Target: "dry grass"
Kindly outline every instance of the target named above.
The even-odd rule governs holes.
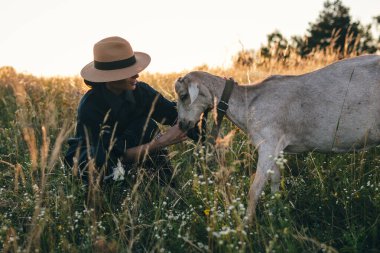
[[[140,169],[126,176],[126,180],[104,188],[100,187],[100,178],[94,166],[90,164],[91,178],[89,188],[84,187],[73,173],[64,169],[62,159],[67,139],[73,132],[77,104],[87,88],[79,78],[40,78],[15,72],[11,67],[2,67],[0,71],[0,170],[0,250],[6,252],[223,252],[379,252],[380,224],[380,161],[377,149],[353,154],[335,156],[314,154],[289,157],[283,171],[282,192],[274,195],[264,194],[259,209],[256,227],[244,227],[245,212],[250,176],[255,172],[256,160],[255,150],[244,135],[227,121],[220,130],[225,137],[219,140],[216,148],[206,149],[189,142],[170,148],[178,186],[175,190],[160,186],[151,175]],[[321,67],[340,58],[333,51],[315,52],[308,59],[301,59],[292,52],[286,52],[287,59],[263,59],[255,54],[252,66],[226,69],[201,66],[196,69],[227,77],[231,76],[240,83],[254,83],[273,74],[301,74]],[[173,82],[184,73],[161,74],[143,73],[140,79],[150,84],[170,99],[174,99]]]

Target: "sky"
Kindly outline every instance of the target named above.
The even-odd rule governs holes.
[[[165,73],[186,70],[205,64],[210,66],[227,67],[232,63],[232,57],[241,49],[256,49],[265,44],[269,33],[278,30],[286,37],[305,34],[310,22],[315,22],[323,7],[324,0],[154,0],[19,0],[2,0],[0,4],[0,66],[13,66],[17,71],[42,76],[75,76],[79,74],[82,67],[93,60],[93,46],[97,41],[110,36],[119,36],[129,40],[134,51],[141,51],[150,54],[152,61],[145,71]],[[370,24],[374,16],[380,15],[380,0],[342,0],[343,4],[350,8],[350,16],[364,24]]]

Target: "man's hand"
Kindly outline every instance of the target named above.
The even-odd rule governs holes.
[[[179,127],[178,122],[177,124],[169,128],[166,132],[159,136],[154,140],[159,146],[163,148],[169,146],[183,141],[187,139],[186,132],[183,132]]]
[[[166,132],[158,136],[153,140],[149,143],[127,149],[123,156],[123,161],[129,161],[127,160],[137,161],[141,161],[145,156],[145,155],[149,153],[183,141],[187,139],[186,132],[183,132],[179,127],[178,122],[177,124],[168,129]]]

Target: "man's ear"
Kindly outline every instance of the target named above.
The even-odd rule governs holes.
[[[192,82],[188,87],[188,90],[190,98],[190,105],[195,101],[198,96],[199,92],[198,84]]]

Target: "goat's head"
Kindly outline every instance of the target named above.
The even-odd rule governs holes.
[[[213,99],[211,94],[208,88],[203,84],[201,80],[190,73],[185,76],[178,79],[175,84],[175,90],[177,94],[178,98],[177,108],[178,112],[178,119],[180,128],[184,130],[188,130],[194,127],[199,120],[202,113],[213,106]]]

